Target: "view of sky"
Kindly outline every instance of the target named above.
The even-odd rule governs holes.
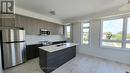
[[[114,19],[116,20],[112,20],[104,21],[103,24],[103,32],[112,32],[114,34],[118,34],[116,33],[122,32],[123,24],[123,19]],[[130,17],[128,20],[128,30],[130,30]],[[129,33],[130,35],[130,31],[126,31]],[[116,27],[116,28],[115,29],[115,27]]]
[[[83,32],[89,32],[89,29],[84,27],[89,27],[90,23],[84,23],[83,26]]]
[[[85,23],[84,22],[83,27],[89,27],[89,24],[91,23]]]

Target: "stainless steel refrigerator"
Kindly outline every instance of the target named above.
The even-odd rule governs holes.
[[[26,49],[25,40],[25,30],[23,29],[15,29],[11,28],[13,29],[9,28],[11,29],[0,29],[1,35],[1,39],[2,39],[1,43],[2,47],[2,53],[3,63],[3,67],[4,69],[12,67],[22,63],[25,62],[26,58],[26,52],[25,47]]]

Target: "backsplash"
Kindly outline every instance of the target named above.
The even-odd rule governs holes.
[[[64,36],[60,35],[50,35],[46,36],[34,35],[26,35],[26,43],[27,45],[36,44],[40,43],[40,41],[48,41],[53,42],[58,41],[62,41],[66,40]]]

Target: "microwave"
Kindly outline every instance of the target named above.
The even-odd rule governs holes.
[[[50,31],[49,31],[46,29],[40,29],[40,35],[50,35]]]

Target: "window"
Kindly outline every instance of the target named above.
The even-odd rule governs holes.
[[[104,21],[103,24],[103,37],[102,35],[103,40],[122,40],[122,33],[123,23],[123,19],[114,19],[116,20],[112,20]]]
[[[123,27],[123,18],[120,19],[108,20],[103,21],[103,30],[102,37],[103,41],[102,45],[105,46],[117,47],[121,47],[122,34],[123,30],[122,31]]]
[[[129,17],[125,17],[123,18],[108,20],[103,20],[102,24],[102,28],[101,41],[101,46],[111,47],[122,48],[130,48],[130,17],[128,18]]]
[[[103,42],[102,45],[104,46],[115,47],[119,47],[119,48],[123,45],[119,42]]]
[[[89,31],[90,27],[89,28],[90,24],[91,23],[83,23],[82,26],[82,43],[84,44],[88,44],[89,35]]]
[[[69,38],[71,37],[71,26],[66,26],[66,33],[67,31],[66,35],[68,39]]]
[[[128,18],[127,30],[127,40],[130,40],[130,18]]]

